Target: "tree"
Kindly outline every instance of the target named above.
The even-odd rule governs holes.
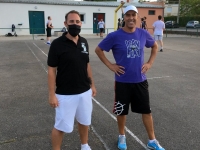
[[[180,0],[180,16],[200,16],[200,0]]]

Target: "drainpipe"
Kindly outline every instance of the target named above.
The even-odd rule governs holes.
[[[115,9],[114,20],[114,30],[117,30],[117,11],[122,7],[124,7],[122,6],[126,3],[125,2],[121,2],[121,4]],[[128,2],[130,0],[126,1]]]

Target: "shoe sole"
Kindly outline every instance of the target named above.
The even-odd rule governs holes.
[[[156,149],[148,146],[146,147],[151,150],[155,150]]]
[[[125,149],[121,149],[118,147],[119,150],[127,150],[127,148]]]

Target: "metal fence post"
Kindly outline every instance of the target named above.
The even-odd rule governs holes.
[[[34,31],[32,27],[31,31],[32,29],[32,35],[34,41]]]
[[[186,36],[187,34],[187,27],[186,29]]]

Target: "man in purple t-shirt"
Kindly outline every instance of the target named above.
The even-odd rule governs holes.
[[[130,5],[125,8],[124,12],[124,16],[125,26],[118,30],[107,35],[107,36],[97,47],[95,51],[100,59],[109,69],[115,73],[115,102],[113,111],[117,116],[119,133],[118,144],[118,148],[121,150],[125,150],[127,149],[125,133],[125,128],[126,116],[129,110],[129,105],[131,105],[132,112],[138,113],[142,114],[142,119],[149,137],[149,141],[147,145],[148,148],[156,150],[165,150],[159,144],[155,137],[153,123],[149,101],[148,82],[145,74],[151,67],[155,59],[158,47],[156,43],[150,34],[145,30],[136,27],[136,23],[138,19],[138,9],[134,6]],[[103,51],[109,52],[111,49],[115,58],[116,64],[112,64],[105,56]],[[149,60],[144,64],[144,47],[151,48],[151,54]]]

